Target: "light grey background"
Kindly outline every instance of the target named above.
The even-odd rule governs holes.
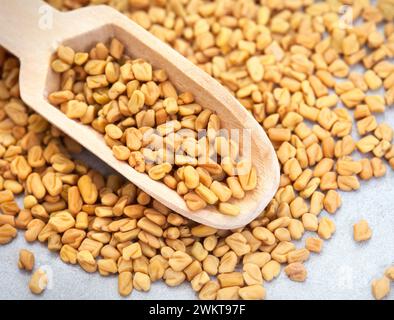
[[[307,281],[303,283],[291,282],[283,272],[278,279],[264,285],[267,290],[267,299],[372,299],[370,284],[373,279],[382,276],[384,269],[394,262],[394,173],[389,167],[386,177],[363,182],[360,191],[348,193],[342,192],[343,206],[334,216],[330,216],[335,222],[337,230],[331,240],[325,242],[321,255],[313,254],[305,264],[308,271]],[[20,231],[18,237],[8,245],[0,246],[0,299],[120,299],[117,290],[117,276],[101,277],[98,273],[88,274],[78,267],[63,263],[56,253],[52,253],[41,243],[27,244]],[[40,296],[32,295],[28,288],[30,274],[17,269],[18,251],[23,248],[27,248],[35,253],[36,267],[41,267],[46,270],[50,280],[47,290]],[[172,289],[161,282],[155,282],[148,293],[142,293],[135,290],[128,299],[197,299],[195,294],[188,283]],[[361,219],[366,219],[373,231],[372,239],[364,243],[356,243],[352,238],[353,224]],[[89,165],[105,173],[108,169],[86,151],[83,157]],[[379,122],[387,122],[394,128],[394,111],[393,107],[383,115],[377,116]],[[296,246],[303,247],[303,241],[299,241]],[[394,299],[394,292],[387,298]]]

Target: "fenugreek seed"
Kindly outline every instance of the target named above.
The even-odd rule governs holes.
[[[131,153],[129,148],[125,146],[119,145],[115,145],[112,147],[112,151],[116,159],[120,160],[125,161],[129,159]]]
[[[241,287],[235,286],[231,287],[228,287],[219,289],[217,292],[216,296],[216,300],[237,300],[239,299],[239,295],[238,292],[240,288]]]
[[[240,297],[244,300],[261,300],[265,299],[266,293],[265,289],[260,285],[255,284],[257,285],[250,285],[239,289],[238,293]]]
[[[167,268],[164,274],[163,279],[165,279],[165,283],[169,286],[174,287],[172,286],[177,286],[184,282],[184,281],[186,278],[185,273],[180,271],[175,271],[171,268]]]
[[[371,285],[372,293],[374,297],[376,300],[380,300],[384,298],[389,295],[390,291],[390,281],[387,277],[383,276],[382,278],[373,280]]]
[[[31,242],[33,242],[37,240],[38,236],[45,226],[45,224],[42,220],[38,219],[32,219],[27,226],[27,230],[25,233],[25,237],[26,241]]]
[[[339,193],[334,190],[329,190],[326,195],[323,202],[324,207],[326,211],[332,214],[334,213],[341,207],[342,201]]]
[[[103,243],[100,242],[89,238],[85,238],[82,242],[78,249],[80,251],[88,250],[93,256],[95,258],[98,256],[103,246]]]
[[[142,60],[141,60],[132,64],[132,68],[131,66],[134,75],[137,80],[142,81],[151,81],[152,79],[152,66],[146,62]]]
[[[267,228],[261,227],[256,227],[258,228],[254,228],[252,232],[254,237],[261,241],[266,245],[273,245],[276,241],[274,234],[269,230]]]
[[[137,225],[139,228],[157,237],[161,237],[163,233],[163,232],[162,228],[147,218],[146,219],[145,217],[139,220],[138,219]]]
[[[91,252],[87,250],[82,250],[77,253],[77,260],[82,269],[84,269],[86,272],[91,273],[96,272],[97,268],[97,264]]]
[[[217,281],[209,281],[203,286],[199,293],[199,298],[202,300],[215,300],[217,295],[217,292],[220,288],[220,286]]]
[[[195,190],[195,191],[199,197],[209,204],[215,204],[219,200],[215,193],[211,191],[211,190],[201,183],[200,183],[196,189]]]
[[[221,202],[220,204],[219,202],[218,210],[223,214],[231,216],[236,216],[240,214],[240,207],[236,205],[228,203]]]
[[[186,204],[190,210],[195,211],[200,210],[206,207],[207,205],[207,204],[201,197],[194,193],[186,193],[184,197]]]
[[[65,245],[61,248],[60,252],[60,256],[62,261],[66,263],[76,264],[77,262],[77,257],[78,251],[70,246],[69,245]]]
[[[98,195],[97,187],[96,186],[88,175],[83,175],[78,181],[78,186],[79,190],[84,202],[87,204],[93,204],[96,202]]]
[[[141,247],[139,243],[134,243],[130,245],[124,248],[123,247],[122,255],[125,260],[136,259],[142,256],[142,254]]]
[[[63,244],[67,244],[74,248],[78,248],[86,236],[86,232],[82,230],[71,228],[73,229],[69,229],[63,233],[61,240]]]
[[[304,213],[306,214],[302,215],[302,222],[304,226],[305,230],[309,231],[313,231],[313,232],[317,231],[318,227],[318,221],[317,217],[313,214],[309,213]]]
[[[70,69],[71,66],[65,62],[59,59],[57,59],[53,61],[51,65],[53,71],[55,71],[57,73],[62,73]]]
[[[221,257],[219,265],[219,273],[223,273],[232,272],[234,271],[237,263],[238,258],[236,254],[232,251],[230,251],[226,253]]]
[[[372,169],[374,177],[378,178],[384,176],[386,173],[386,167],[382,160],[379,158],[374,157],[370,162]]]
[[[125,297],[130,295],[131,293],[133,288],[132,273],[128,271],[123,271],[125,272],[120,272],[118,278],[118,291],[120,295]]]
[[[104,276],[108,276],[108,275],[117,273],[117,271],[118,271],[116,262],[112,259],[101,259],[97,261],[97,267],[99,271],[100,275]]]
[[[48,236],[48,249],[51,251],[59,251],[62,247],[61,236],[58,234],[57,233],[53,233]],[[44,231],[41,231],[43,232],[39,235],[39,239],[40,241],[40,237]]]
[[[392,267],[387,268],[385,272],[385,276],[391,280],[392,281],[394,281],[394,266],[390,266]]]
[[[29,283],[29,287],[32,293],[33,293],[37,295],[41,294],[46,288],[48,283],[48,278],[46,273],[42,269],[38,269],[32,276]]]
[[[305,281],[305,280],[307,276],[307,272],[303,264],[299,262],[293,262],[295,263],[291,263],[287,266],[286,266],[284,270],[287,276],[293,281],[301,282]]]
[[[174,271],[181,271],[185,269],[192,261],[192,259],[187,253],[180,251],[176,251],[171,257],[169,260],[169,264]]]
[[[18,265],[19,269],[30,271],[32,271],[34,267],[35,261],[34,254],[28,250],[24,249],[21,249],[19,253],[19,258]]]
[[[169,173],[171,171],[172,167],[169,163],[162,163],[164,164],[157,165],[151,168],[148,173],[151,179],[155,180],[159,180],[163,179],[165,175]]]
[[[227,273],[219,274],[217,278],[222,288],[225,287],[239,286],[243,286],[244,284],[243,276],[242,273],[238,272],[234,272],[230,273]]]
[[[250,252],[250,246],[247,242],[247,239],[240,233],[235,233],[225,239],[225,242],[238,256],[242,256]]]
[[[360,220],[358,223],[354,224],[353,228],[353,232],[354,240],[358,242],[363,241],[369,240],[370,239],[372,235],[372,231],[369,226],[367,221],[365,220]]]
[[[221,202],[226,202],[231,198],[232,194],[231,190],[224,184],[218,181],[213,181],[210,187],[210,190],[214,192]],[[186,171],[185,173],[185,183],[186,181]]]
[[[15,217],[11,215],[7,215],[3,214],[1,215],[0,216],[0,226],[5,225],[7,224],[13,226],[11,227],[15,227]]]
[[[72,119],[77,119],[81,118],[86,114],[88,107],[86,103],[75,100],[70,100],[72,101],[68,101],[66,106],[65,109],[66,116]]]
[[[6,244],[13,240],[13,238],[15,238],[17,234],[17,230],[11,225],[9,224],[5,224],[0,226],[0,245],[2,244]]]
[[[267,281],[271,281],[278,276],[279,276],[281,270],[281,266],[280,265],[277,261],[273,260],[271,260],[264,265],[261,270],[263,278]]]
[[[311,252],[320,253],[322,248],[323,242],[323,240],[319,238],[309,237],[305,240],[305,248]]]
[[[199,291],[201,290],[204,285],[210,281],[210,277],[209,276],[206,272],[202,271],[194,277],[191,281],[191,285],[193,290],[198,292]]]
[[[319,222],[318,231],[318,235],[322,238],[326,240],[330,238],[335,231],[335,226],[334,222],[326,217],[323,217]]]
[[[72,228],[75,224],[75,220],[71,214],[69,212],[65,211],[61,211],[56,213],[49,219],[48,224],[56,231],[60,233],[62,233],[68,229]]]
[[[262,285],[263,281],[261,270],[258,265],[251,263],[247,263],[243,265],[243,276],[244,280],[247,285]]]
[[[150,290],[151,283],[150,279],[148,275],[141,272],[137,272],[134,274],[133,281],[133,288],[134,288],[139,291],[145,291],[145,292]]]

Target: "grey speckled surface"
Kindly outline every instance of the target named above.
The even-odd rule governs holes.
[[[325,242],[321,255],[312,254],[306,265],[309,277],[305,283],[296,283],[291,281],[282,273],[279,278],[265,285],[267,292],[267,299],[372,299],[370,284],[371,280],[382,275],[386,267],[394,263],[394,171],[388,170],[387,176],[382,179],[363,182],[360,191],[342,194],[343,207],[332,217],[336,224],[337,230],[332,239]],[[119,299],[116,277],[102,277],[97,274],[88,274],[78,267],[65,264],[58,258],[57,254],[49,252],[45,246],[38,243],[26,244],[21,231],[13,242],[0,248],[0,299]],[[17,268],[18,251],[24,247],[35,252],[36,265],[45,269],[51,280],[46,291],[39,297],[32,295],[28,288],[29,274]],[[150,293],[141,293],[135,290],[128,299],[195,299],[196,295],[187,283],[172,289],[161,283],[153,283]],[[373,237],[368,241],[361,244],[355,242],[352,237],[352,225],[360,219],[367,219],[373,231]],[[380,122],[387,122],[394,128],[394,108],[377,117]],[[107,170],[90,155],[84,155],[86,161],[103,172]],[[298,248],[303,245],[303,240],[297,243]],[[387,298],[394,299],[394,292]]]

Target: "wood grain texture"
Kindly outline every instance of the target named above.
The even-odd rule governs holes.
[[[50,30],[40,27],[39,20],[43,18],[39,11],[47,12],[42,7],[44,3],[37,0],[0,0],[0,30],[11,30],[0,34],[0,44],[20,58],[21,62],[20,81],[20,90],[23,101],[53,124],[93,153],[103,161],[137,186],[179,214],[203,224],[220,229],[233,229],[244,226],[260,214],[270,201],[276,192],[279,184],[280,172],[278,161],[273,147],[264,131],[249,112],[223,87],[215,80],[167,45],[114,9],[106,6],[88,7],[65,13],[53,10],[53,24]],[[166,69],[170,79],[180,92],[189,91],[195,96],[197,103],[216,112],[221,117],[223,128],[250,129],[252,134],[252,162],[256,167],[258,175],[257,189],[246,193],[245,199],[230,201],[241,206],[241,214],[236,217],[226,216],[220,213],[212,206],[200,211],[192,212],[188,210],[182,197],[162,183],[150,179],[148,175],[136,171],[126,163],[115,159],[110,148],[106,145],[102,136],[93,129],[68,118],[59,110],[47,102],[48,93],[58,90],[60,77],[50,70],[50,61],[59,44],[69,45],[77,50],[87,50],[99,41],[106,42],[112,37],[116,37],[125,44],[127,55],[144,58],[156,68]]]

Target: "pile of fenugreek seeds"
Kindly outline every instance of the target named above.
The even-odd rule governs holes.
[[[183,196],[188,208],[193,211],[217,204],[220,212],[227,215],[236,216],[241,212],[237,205],[227,202],[232,198],[243,199],[246,191],[254,190],[257,183],[257,172],[250,159],[240,156],[238,143],[231,138],[228,130],[221,129],[220,118],[209,109],[204,109],[196,103],[191,93],[179,93],[169,80],[165,70],[153,70],[152,66],[141,58],[132,60],[124,54],[124,45],[114,38],[108,47],[100,42],[88,53],[74,51],[71,47],[60,46],[52,65],[54,71],[61,74],[61,89],[48,95],[49,102],[58,106],[70,119],[77,119],[103,134],[106,144],[111,147],[115,158],[128,162],[136,171],[148,173],[152,180],[162,180],[167,186]]]
[[[303,263],[312,253],[320,253],[324,241],[329,239],[335,231],[335,223],[323,211],[333,215],[341,205],[340,192],[360,189],[360,181],[384,176],[388,165],[394,168],[393,130],[386,124],[377,122],[376,116],[394,103],[394,65],[390,60],[394,55],[394,10],[392,0],[378,0],[375,7],[367,0],[329,0],[315,3],[311,0],[224,0],[212,1],[190,0],[50,0],[51,5],[67,10],[90,4],[105,3],[115,7],[191,60],[227,87],[266,130],[277,151],[282,170],[280,189],[266,210],[250,224],[237,230],[223,231],[194,223],[171,211],[116,175],[105,177],[73,158],[71,154],[82,151],[78,145],[25,106],[19,98],[18,81],[18,60],[0,49],[0,191],[0,244],[8,244],[17,234],[16,228],[25,229],[25,240],[47,243],[49,250],[58,251],[63,262],[80,265],[87,272],[98,272],[104,276],[118,274],[120,294],[126,296],[134,289],[148,291],[152,282],[162,279],[168,286],[176,286],[188,280],[200,299],[264,299],[263,281],[271,281],[280,274],[282,265],[287,276],[294,281],[304,281],[308,275]],[[107,142],[118,156],[124,152],[129,153],[127,141],[114,142],[126,127],[138,127],[138,123],[108,127],[104,120],[111,108],[92,106],[88,101],[84,115],[75,108],[76,118],[86,118],[107,136]],[[88,81],[72,68],[63,83],[79,96],[76,100],[91,99]],[[178,120],[182,104],[192,104],[191,96],[182,101],[181,94],[158,109],[145,107],[145,114],[170,113],[177,111],[178,115],[164,117]],[[372,282],[372,294],[379,300],[388,295],[393,274],[392,266],[382,278]],[[114,86],[105,73],[101,80],[109,82],[95,94],[97,99],[112,100],[121,84]],[[44,271],[38,268],[31,279],[30,288],[34,293],[43,292],[47,279]],[[367,222],[361,220],[354,228],[355,241],[366,241],[372,234]],[[88,56],[78,55],[81,59],[100,60],[105,69],[112,62],[115,74],[117,68],[113,62],[99,58],[98,51],[106,51],[100,43]],[[19,268],[29,270],[34,269],[34,258],[30,252],[20,252]],[[305,231],[316,232],[316,236],[306,238],[303,247],[296,247],[292,241],[302,239]],[[23,208],[19,208],[13,196],[24,193]],[[164,73],[152,77],[175,92],[168,82],[158,80]],[[198,117],[204,110],[194,106],[191,115]],[[183,180],[181,175],[174,174],[175,180],[168,178],[169,184]],[[352,72],[350,68],[356,65],[363,66],[363,72]],[[59,66],[77,61],[66,61],[60,55]],[[130,96],[126,95],[125,105],[129,111]],[[364,155],[360,160],[352,157],[357,153]],[[352,138],[352,130],[357,131],[359,138]]]

